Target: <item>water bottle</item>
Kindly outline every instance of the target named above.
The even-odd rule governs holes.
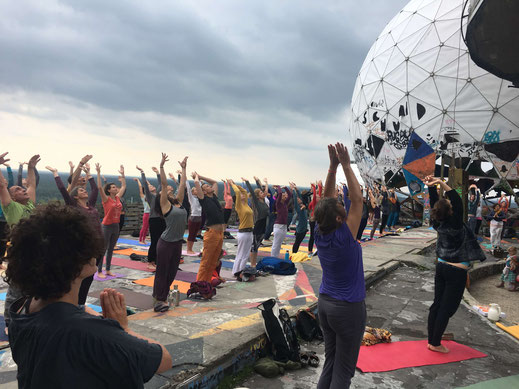
[[[174,304],[175,306],[179,306],[180,297],[180,293],[178,289],[178,285],[174,285],[174,291],[173,289],[174,297]]]
[[[283,258],[287,261],[291,260],[290,259],[289,251],[287,250],[286,249],[285,258]]]

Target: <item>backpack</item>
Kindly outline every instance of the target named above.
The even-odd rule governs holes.
[[[139,237],[140,235],[140,230],[136,229],[132,231],[131,236],[134,237]]]
[[[290,360],[295,362],[299,361],[299,345],[291,322],[287,312],[283,309],[280,310],[275,299],[268,299],[257,307],[261,312],[266,333],[271,345],[272,353],[275,361],[286,362]]]
[[[323,335],[316,317],[309,308],[305,308],[298,311],[296,315],[296,327],[299,334],[301,338],[307,341],[310,341],[314,339],[323,340]]]
[[[280,259],[276,257],[265,257],[256,264],[256,269],[274,274],[281,275],[291,275],[296,274],[297,270],[293,262]]]

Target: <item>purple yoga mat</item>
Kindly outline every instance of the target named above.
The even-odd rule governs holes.
[[[187,282],[191,283],[196,281],[197,273],[182,271],[178,271],[175,277],[176,280]]]
[[[112,273],[115,275],[111,276],[108,276],[107,274],[106,278],[100,278],[98,277],[98,273],[96,272],[94,276],[94,280],[99,281],[105,281],[117,278],[123,277],[123,275],[122,274]]]

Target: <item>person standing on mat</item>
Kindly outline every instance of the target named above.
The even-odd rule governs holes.
[[[144,244],[146,243],[146,238],[148,234],[149,226],[150,207],[145,198],[144,190],[140,181],[138,178],[134,178],[134,180],[138,185],[140,198],[143,205],[143,211],[142,224],[141,229],[139,233],[139,243]]]
[[[457,192],[440,179],[428,175],[423,181],[429,188],[431,211],[431,220],[433,228],[437,231],[437,238],[436,251],[438,262],[436,266],[434,300],[429,310],[428,325],[428,350],[444,353],[448,353],[449,349],[441,344],[442,337],[450,319],[458,309],[463,295],[467,279],[467,273],[471,260],[484,259],[484,255],[474,236],[475,247],[469,253],[467,242],[467,234],[472,233],[469,229],[464,227],[463,218],[464,211],[462,201]],[[440,185],[445,192],[446,198],[439,199],[435,185]]]
[[[308,245],[308,250],[309,256],[313,256],[313,250],[315,235],[315,228],[316,222],[315,224],[314,213],[315,207],[320,200],[322,196],[322,183],[320,180],[317,184],[312,183],[311,185],[312,193],[312,199],[308,206],[309,212],[310,210],[309,219],[310,235]],[[316,184],[318,188],[316,190]]]
[[[367,224],[369,216],[369,212],[367,200],[367,193],[366,196],[363,196],[363,209],[362,214],[361,221],[358,232],[356,238],[359,242],[362,239],[363,233]],[[363,189],[362,185],[360,186],[361,194],[363,194]]]
[[[292,195],[288,187],[284,187],[284,192],[279,185],[275,186],[276,192],[276,209],[277,215],[276,220],[274,226],[274,240],[272,245],[271,254],[272,257],[279,257],[280,252],[283,241],[285,238],[287,233],[288,213],[288,203],[292,200]]]
[[[188,227],[187,250],[187,255],[194,255],[193,246],[196,240],[198,233],[202,226],[202,208],[198,199],[196,195],[196,188],[191,188],[189,181],[186,180],[187,196],[189,201],[190,207],[191,212],[188,219]],[[193,180],[195,178],[192,176]]]
[[[66,205],[77,208],[87,216],[94,229],[98,234],[100,240],[103,241],[103,234],[101,226],[99,213],[96,207],[99,191],[95,181],[90,172],[90,166],[84,161],[86,157],[80,161],[79,165],[83,167],[91,189],[90,196],[84,188],[77,186],[72,189],[69,193],[56,169],[46,165],[46,169],[52,173],[55,179],[56,185],[62,196]],[[79,289],[78,301],[78,305],[83,306],[85,305],[89,289],[93,281],[93,274],[91,276],[84,278]],[[103,256],[101,255],[96,258],[96,267],[103,260]]]
[[[244,180],[245,183],[251,195],[252,203],[255,219],[253,233],[253,241],[250,258],[251,267],[256,267],[258,252],[260,246],[261,246],[267,225],[267,221],[270,213],[269,206],[265,200],[266,200],[268,193],[268,181],[266,177],[264,180],[265,185],[262,189],[261,185],[254,190],[248,180]],[[255,177],[255,180],[259,181],[260,180]]]
[[[227,226],[232,212],[234,201],[232,196],[231,195],[231,187],[228,182],[224,180],[224,200],[225,204],[224,209],[224,221],[227,228]],[[224,231],[224,235],[226,239],[234,239],[234,237],[228,231]]]
[[[187,156],[183,161],[179,162],[182,172],[176,197],[170,194],[166,190],[162,190],[160,196],[160,209],[166,224],[166,228],[161,235],[157,244],[157,264],[153,288],[153,297],[156,301],[154,307],[154,312],[166,312],[169,308],[167,299],[171,285],[175,278],[179,265],[182,253],[183,236],[185,231],[186,225],[187,212],[182,206],[186,184],[186,174]],[[164,169],[164,165],[168,160],[168,156],[163,152],[160,164],[160,168],[161,188],[167,188],[167,177]]]
[[[198,199],[206,216],[207,231],[203,235],[203,246],[204,248],[197,276],[197,287],[201,283],[205,284],[202,286],[208,287],[207,293],[202,294],[202,298],[210,299],[214,294],[214,290],[210,285],[211,279],[221,254],[223,243],[223,236],[226,226],[224,218],[224,213],[218,198],[218,184],[215,180],[201,176],[194,172],[195,178],[194,182]],[[206,181],[201,185],[200,180]]]
[[[106,258],[106,274],[102,274],[103,260],[101,260],[98,266],[98,278],[106,278],[106,275],[110,276],[114,275],[110,271],[111,265],[111,261],[113,253],[119,234],[120,215],[123,208],[121,201],[121,198],[124,194],[126,190],[126,183],[123,164],[120,167],[119,173],[121,177],[121,188],[118,188],[115,184],[110,182],[104,185],[102,191],[100,192],[104,211],[104,217],[102,223],[102,227],[105,244]],[[101,165],[96,162],[97,178],[98,187],[101,187]]]
[[[144,189],[146,200],[150,207],[149,227],[150,231],[150,245],[148,249],[148,270],[155,270],[156,266],[156,247],[159,239],[166,227],[164,219],[160,211],[160,204],[157,204],[157,193],[160,193],[162,189],[161,184],[161,180],[159,172],[157,168],[153,166],[152,170],[157,174],[158,184],[157,188],[150,184],[147,180],[143,169],[136,165],[136,169],[140,171],[141,175],[141,183]]]
[[[226,181],[233,189],[236,197],[235,208],[239,218],[239,228],[237,236],[238,246],[232,270],[233,275],[237,278],[238,281],[242,281],[241,273],[245,267],[249,258],[253,242],[253,232],[254,222],[253,211],[248,204],[248,194],[247,190],[240,186],[238,186],[231,180]],[[243,177],[241,181],[245,181]]]
[[[294,204],[294,209],[297,215],[297,221],[295,233],[295,241],[292,248],[292,253],[297,253],[299,249],[300,245],[305,237],[308,230],[308,217],[307,204],[305,204],[303,199],[295,183],[290,183],[291,189],[293,194]]]
[[[348,150],[343,144],[328,145],[330,164],[326,180],[323,197],[316,206],[314,216],[317,223],[315,241],[323,273],[318,302],[318,312],[325,343],[325,360],[322,373],[317,386],[318,389],[342,389],[349,388],[355,370],[366,321],[365,288],[362,253],[362,249],[356,238],[362,216],[363,202],[359,184],[351,166]],[[341,163],[349,190],[350,209],[348,213],[335,197],[336,171]]]

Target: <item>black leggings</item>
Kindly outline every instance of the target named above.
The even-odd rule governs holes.
[[[478,235],[479,235],[479,231],[482,223],[482,219],[477,219],[476,221],[475,234]]]
[[[1,262],[2,264],[5,253],[7,245],[8,230],[7,223],[2,221],[1,223],[0,221],[0,264]]]
[[[367,224],[368,220],[367,218],[362,218],[361,221],[357,234],[356,238],[357,240],[361,240],[364,230]]]
[[[310,228],[310,236],[308,246],[308,251],[310,254],[313,250],[314,240],[314,231],[316,223],[315,221],[311,221],[309,222]]]
[[[385,228],[386,227],[389,215],[387,214],[382,214],[382,217],[379,231],[381,235],[382,233]]]
[[[293,253],[297,253],[300,245],[304,238],[305,238],[307,231],[306,229],[305,231],[301,233],[297,233],[296,231],[295,237],[295,241],[293,245],[292,250]]]
[[[429,310],[428,325],[428,342],[433,346],[440,346],[442,337],[450,319],[457,310],[463,296],[467,278],[467,270],[444,263],[440,262],[436,266],[435,280],[434,301]]]
[[[158,241],[161,235],[165,231],[166,225],[164,219],[159,217],[149,218],[149,224],[151,243],[148,252],[148,262],[156,262],[156,249]]]
[[[84,279],[83,279],[82,283],[81,283],[78,295],[78,305],[85,305],[87,296],[91,285],[93,281],[93,275]],[[99,265],[101,262],[102,264],[103,256],[101,256],[96,259],[96,266],[100,266]]]

